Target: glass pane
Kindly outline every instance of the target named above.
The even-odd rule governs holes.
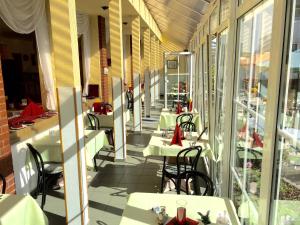
[[[204,80],[203,67],[203,50],[201,46],[199,54],[199,90],[200,94],[199,99],[199,104],[201,117],[202,127],[206,126],[205,125],[205,113],[204,96]]]
[[[221,8],[220,17],[220,21],[221,23],[225,21],[227,19],[229,19],[229,0],[221,0]]]
[[[212,107],[214,107],[215,101],[215,87],[217,66],[217,39],[214,35],[211,39],[210,46],[210,59],[209,63],[210,67],[209,69],[210,77],[211,79],[209,80],[210,84],[211,98],[211,103]]]
[[[277,225],[284,224],[300,224],[300,216],[299,212],[300,202],[300,62],[299,64],[300,50],[300,0],[294,0],[290,2],[289,13],[291,19],[289,29],[290,31],[285,33],[289,36],[289,43],[286,44],[286,48],[288,49],[287,64],[283,66],[282,83],[281,95],[278,125],[277,152],[276,168],[274,171],[274,177],[276,177],[276,189],[273,204],[272,203],[273,211],[273,224]]]
[[[244,195],[247,201],[247,205],[251,204],[258,212],[259,206],[261,175],[261,163],[263,154],[265,119],[265,106],[267,99],[268,82],[269,72],[270,54],[272,31],[273,1],[269,0],[251,10],[238,21],[238,51],[237,66],[236,70],[237,74],[234,105],[235,109],[234,116],[234,137],[233,141],[234,151],[234,156],[233,169],[240,184]],[[250,224],[259,224],[256,218],[249,218]]]
[[[208,110],[209,110],[208,95],[209,91],[208,82],[208,78],[207,61],[207,56],[208,58],[207,51],[207,45],[205,44],[204,43],[202,47],[203,49],[203,68],[204,86],[204,101],[205,119],[205,127],[208,127],[209,123]]]
[[[216,149],[215,153],[215,157],[217,158],[222,154],[224,142],[223,140],[224,134],[224,94],[225,90],[224,81],[225,71],[226,69],[225,60],[227,41],[227,29],[220,34],[219,38],[219,42],[218,65],[217,85],[216,92],[216,114],[215,119],[216,117],[215,132],[215,149]],[[217,166],[216,175],[218,186],[222,183],[221,176],[222,173],[221,170],[223,161],[217,164]],[[219,194],[221,190],[217,190]]]
[[[218,12],[217,8],[215,8],[212,13],[210,17],[210,30],[211,34],[213,31],[214,33],[218,25]]]

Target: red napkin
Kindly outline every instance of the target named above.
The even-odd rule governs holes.
[[[180,114],[182,111],[182,107],[180,103],[177,104],[177,109],[176,114]]]
[[[93,103],[94,112],[102,113],[101,112],[101,102],[97,102]]]
[[[20,116],[21,118],[30,117],[37,117],[45,113],[45,112],[42,106],[39,105],[33,102],[30,102],[22,112]]]
[[[189,103],[188,108],[189,106],[189,111],[192,112],[193,107],[192,100],[190,100]]]
[[[198,225],[199,223],[200,222],[191,219],[187,217],[186,218],[186,224],[193,225]],[[169,222],[168,221],[166,225],[174,225],[178,224],[176,217],[172,218]]]
[[[259,135],[254,131],[253,133],[253,137],[254,141],[253,142],[254,146],[263,147],[263,143]]]
[[[108,111],[106,106],[104,105],[101,106],[101,110],[100,114],[108,115],[107,114]]]
[[[182,146],[182,142],[181,140],[182,136],[182,132],[181,129],[177,123],[176,125],[173,138],[172,137],[171,145],[175,144],[178,145]]]

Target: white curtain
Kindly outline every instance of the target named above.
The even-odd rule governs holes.
[[[90,77],[90,64],[91,60],[90,53],[90,24],[88,15],[77,12],[77,28],[78,36],[82,35],[82,39],[83,41],[82,46],[83,52],[82,50],[83,60],[84,61],[83,66],[84,82],[83,95],[86,96],[88,95],[88,88]]]
[[[45,11],[45,0],[0,0],[0,16],[3,21],[14,31],[18,33],[27,34],[35,31],[38,51],[41,68],[43,73],[44,83],[45,89],[47,93],[46,96],[46,108],[49,110],[56,110],[56,101],[54,91],[54,85],[52,73],[51,60],[51,50],[49,37],[47,17]]]

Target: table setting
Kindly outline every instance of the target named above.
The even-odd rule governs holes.
[[[132,193],[129,197],[123,213],[120,225],[130,224],[133,225],[143,225],[147,224],[152,225],[234,225],[239,224],[237,216],[232,201],[226,198],[213,197],[209,196],[177,195],[165,194],[142,193]]]

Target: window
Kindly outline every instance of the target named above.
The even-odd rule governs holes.
[[[205,127],[209,127],[209,119],[208,115],[209,111],[209,91],[208,75],[207,60],[208,55],[207,52],[207,45],[205,42],[202,46],[203,52],[202,50],[202,54],[203,64],[202,62],[203,67],[203,71],[204,87],[204,112],[205,110],[204,117],[204,121]]]
[[[227,20],[225,19],[229,19],[229,0],[221,0],[220,9],[220,23],[224,22],[225,21]]]
[[[299,62],[300,56],[300,12],[300,0],[294,0],[289,3],[289,13],[291,20],[290,25],[287,26],[285,34],[289,36],[289,42],[287,42],[285,47],[287,53],[285,62],[288,62],[283,67],[281,79],[281,95],[279,107],[277,139],[275,168],[274,173],[276,189],[274,193],[274,198],[272,206],[273,220],[273,224],[300,224],[300,218],[299,210],[300,202],[300,191],[299,187],[300,181],[300,66]]]
[[[217,75],[216,94],[216,114],[215,119],[216,117],[215,130],[215,146],[214,146],[216,151],[215,156],[216,160],[222,154],[224,141],[223,142],[224,132],[224,106],[225,86],[224,86],[226,66],[225,61],[225,57],[227,49],[227,29],[226,28],[220,35],[218,39],[219,44],[218,59],[218,71]],[[221,174],[222,174],[220,170],[222,168],[220,164],[220,163],[217,164],[216,177],[216,186],[219,187],[222,181],[221,180]],[[220,193],[220,190],[217,190],[218,193]]]
[[[232,169],[233,178],[232,195],[234,195],[234,202],[238,211],[242,224],[259,224],[258,219],[258,214],[260,194],[261,170],[261,164],[263,153],[264,137],[265,107],[267,99],[271,41],[272,33],[273,1],[269,0],[250,11],[238,20],[238,47],[238,54],[236,64],[236,84],[234,101],[233,128],[233,138],[232,147],[234,156]],[[240,189],[240,196],[234,193],[235,189]]]

